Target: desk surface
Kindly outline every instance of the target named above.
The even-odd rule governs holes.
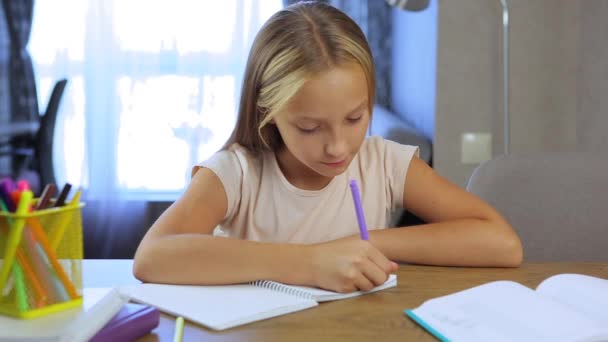
[[[541,281],[550,276],[562,273],[579,273],[608,279],[608,263],[528,263],[517,269],[479,268],[455,268],[401,265],[398,271],[398,287],[372,294],[345,300],[323,303],[318,307],[234,328],[221,332],[215,332],[194,324],[186,324],[184,332],[184,341],[317,341],[367,341],[375,339],[383,341],[401,340],[436,341],[433,337],[403,314],[404,309],[417,307],[426,300],[465,289],[491,281],[500,280],[513,280],[532,288],[536,287]],[[84,287],[107,287],[137,283],[131,273],[132,260],[86,260],[84,264]],[[162,314],[159,327],[138,341],[173,341],[174,317]]]

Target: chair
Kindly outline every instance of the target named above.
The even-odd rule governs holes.
[[[58,112],[62,97],[67,83],[67,79],[59,79],[56,83],[53,89],[45,112],[40,121],[40,127],[37,133],[35,145],[36,159],[39,163],[37,167],[42,185],[51,184],[56,184],[55,170],[53,160],[53,152],[55,131]]]
[[[506,217],[520,236],[524,247],[524,256],[527,261],[608,261],[608,223],[606,214],[608,210],[608,157],[594,154],[568,152],[566,153],[552,153],[533,156],[515,156],[501,157],[485,162],[475,169],[467,185],[467,190],[487,201]]]
[[[53,144],[56,122],[60,104],[67,83],[67,79],[60,79],[55,83],[45,111],[40,117],[38,121],[15,124],[8,128],[2,131],[0,146],[0,156],[7,156],[12,157],[13,163],[13,171],[11,176],[15,178],[25,178],[29,180],[32,185],[33,190],[38,193],[42,184],[56,183],[53,161]]]

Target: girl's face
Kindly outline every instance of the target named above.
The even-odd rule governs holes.
[[[287,168],[292,168],[290,174],[304,173],[309,174],[312,170],[315,174],[325,177],[334,177],[344,172],[358,151],[365,137],[370,117],[368,105],[368,90],[366,77],[361,67],[357,64],[348,64],[332,68],[317,75],[306,83],[287,104],[285,111],[276,117],[273,121],[280,133],[286,148],[278,152],[278,157]]]

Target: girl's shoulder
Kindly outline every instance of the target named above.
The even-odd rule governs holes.
[[[387,159],[394,159],[396,155],[404,157],[411,160],[411,156],[419,154],[419,147],[412,145],[407,145],[386,139],[380,136],[370,136],[365,139],[359,151],[359,156],[362,162],[369,163],[383,162]]]
[[[418,146],[406,145],[402,144],[376,136],[366,138],[362,145],[359,152],[356,168],[362,178],[366,179],[366,184],[373,188],[382,190],[384,194],[388,196],[386,199],[389,207],[394,209],[403,207],[402,199],[408,170],[413,157],[418,154]]]
[[[242,173],[245,171],[259,168],[263,159],[263,155],[256,155],[244,147],[236,143],[226,149],[216,152],[207,159],[196,165],[199,167],[206,167],[215,170],[230,173],[235,172]]]

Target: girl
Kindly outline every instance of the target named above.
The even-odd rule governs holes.
[[[374,66],[369,48],[361,29],[348,17],[328,4],[309,2],[290,6],[271,17],[258,34],[253,44],[246,67],[237,125],[224,149],[193,169],[191,183],[183,195],[164,212],[145,235],[135,255],[134,274],[141,281],[182,284],[230,284],[262,279],[318,287],[340,292],[367,290],[384,282],[399,262],[435,265],[516,267],[522,262],[522,247],[519,239],[507,222],[486,203],[442,178],[416,156],[416,147],[402,145],[377,137],[365,138],[374,101]],[[349,178],[359,182],[370,237],[369,241],[360,240],[354,206],[348,184]],[[388,211],[401,206],[425,220],[428,224],[400,229],[386,229]]]

